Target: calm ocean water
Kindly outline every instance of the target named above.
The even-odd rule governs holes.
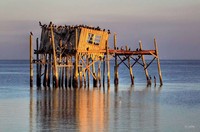
[[[21,132],[26,131],[100,131],[134,131],[139,132],[150,131],[154,132],[167,131],[183,131],[187,132],[200,131],[200,61],[195,61],[177,60],[169,61],[165,60],[161,61],[161,66],[164,84],[162,87],[156,86],[146,87],[146,84],[144,72],[139,65],[134,67],[133,71],[135,75],[135,86],[130,86],[130,80],[128,70],[123,66],[121,66],[119,72],[120,80],[118,88],[115,88],[112,84],[109,90],[106,88],[72,89],[45,89],[37,90],[35,86],[31,91],[29,85],[29,61],[1,61],[0,62],[0,132],[19,131]],[[149,69],[149,73],[153,78],[154,74],[158,79],[156,63],[152,64]],[[111,82],[113,82],[113,75],[111,77]],[[113,68],[110,72],[113,74]],[[111,67],[114,65],[111,62]]]

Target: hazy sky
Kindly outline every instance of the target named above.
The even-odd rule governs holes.
[[[31,30],[34,34],[34,38],[40,37],[40,28],[38,22],[47,23],[47,24],[51,21],[57,25],[62,24],[84,24],[96,26],[100,26],[102,28],[110,29],[112,33],[117,32],[117,46],[128,45],[133,49],[137,49],[139,40],[142,40],[144,49],[153,49],[153,39],[155,35],[158,43],[160,58],[163,59],[200,59],[200,0],[97,0],[75,0],[71,1],[67,0],[0,0],[0,59],[29,59],[29,33]]]

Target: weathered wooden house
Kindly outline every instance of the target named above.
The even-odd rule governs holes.
[[[108,41],[109,35],[109,31],[102,30],[98,27],[92,27],[81,25],[77,26],[63,26],[55,27],[57,26],[52,26],[54,35],[54,40],[56,51],[60,51],[63,52],[64,50],[69,53],[75,53],[72,51],[76,50],[79,52],[86,52],[91,51],[94,53],[95,51],[99,54],[101,51],[104,52],[106,48],[106,41]],[[46,25],[41,25],[42,29],[41,36],[40,46],[39,50],[42,52],[52,52],[53,50],[53,46],[51,42],[51,27]],[[77,43],[77,47],[76,48],[76,43]],[[77,31],[77,35],[76,33]],[[77,38],[77,42],[76,41]]]

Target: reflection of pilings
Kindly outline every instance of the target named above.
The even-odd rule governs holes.
[[[34,117],[33,119],[34,111],[34,105],[33,94],[33,90],[31,87],[30,92],[30,97],[29,110],[30,111],[29,114],[29,124],[30,132],[34,131],[33,130],[33,121]]]
[[[36,96],[37,96],[36,101],[36,114],[35,112],[37,124],[36,125],[37,130],[38,130],[42,131],[47,129],[51,131],[52,130],[59,127],[62,130],[67,130],[70,126],[71,130],[77,130],[77,126],[71,124],[80,124],[78,129],[81,131],[107,131],[109,127],[108,128],[109,107],[109,102],[110,98],[109,97],[109,93],[105,94],[101,91],[98,89],[65,89],[67,90],[59,89],[50,89],[45,91],[41,90],[38,90]]]

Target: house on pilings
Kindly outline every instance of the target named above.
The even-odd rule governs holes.
[[[53,86],[56,87],[60,86],[71,87],[72,84],[74,88],[79,86],[82,87],[84,79],[84,84],[86,87],[86,73],[87,75],[87,84],[89,87],[90,75],[92,75],[95,88],[97,85],[97,81],[100,75],[100,69],[98,74],[96,69],[95,71],[95,65],[99,62],[98,67],[100,68],[106,51],[106,45],[109,38],[110,31],[104,29],[102,30],[98,27],[93,27],[84,25],[72,26],[67,25],[63,26],[56,26],[51,23],[47,26],[40,23],[42,29],[40,41],[40,45],[37,41],[38,48],[34,51],[37,57],[37,86],[41,86],[41,76],[44,75],[43,80],[43,86],[50,86],[51,76],[51,72],[53,76]],[[80,83],[77,81],[80,80]],[[98,84],[101,85],[101,83]]]
[[[114,82],[116,86],[118,83],[118,67],[122,64],[124,64],[130,72],[131,84],[134,85],[134,75],[132,71],[133,66],[137,64],[141,65],[144,69],[148,86],[151,83],[147,68],[151,65],[154,60],[157,60],[158,71],[160,83],[161,86],[163,84],[157,45],[156,39],[154,39],[154,45],[155,49],[149,50],[143,50],[141,40],[139,43],[139,49],[135,50],[131,50],[127,45],[125,49],[117,49],[116,40],[116,33],[113,40],[114,49],[109,49],[108,42],[110,30],[101,29],[98,27],[93,27],[84,25],[72,26],[68,25],[62,26],[57,26],[51,23],[48,25],[42,25],[40,22],[41,30],[42,28],[40,42],[38,38],[36,40],[36,50],[33,51],[36,56],[35,60],[32,54],[32,34],[30,34],[30,86],[32,86],[33,80],[33,63],[37,64],[37,75],[36,77],[37,87],[41,87],[42,83],[44,87],[75,87],[73,88],[82,87],[90,87],[90,77],[93,81],[93,87],[101,87],[101,83],[105,87],[105,78],[107,78],[107,86],[110,87],[110,58],[114,57],[115,62],[114,67]],[[146,63],[144,56],[146,55],[154,57],[150,62],[151,63]]]
[[[88,52],[92,51],[92,53],[97,52],[98,55],[101,51],[104,52],[106,48],[106,41],[108,41],[110,31],[101,30],[99,27],[92,27],[83,25],[75,26],[58,26],[52,25],[52,29],[54,34],[54,42],[57,54],[62,53],[62,57],[70,53],[74,54],[76,49],[79,52]],[[51,26],[43,25],[41,25],[42,30],[41,34],[41,38],[39,50],[40,53],[53,53],[53,46],[51,40],[52,35],[51,34]],[[76,44],[77,42],[77,46],[76,48]]]

